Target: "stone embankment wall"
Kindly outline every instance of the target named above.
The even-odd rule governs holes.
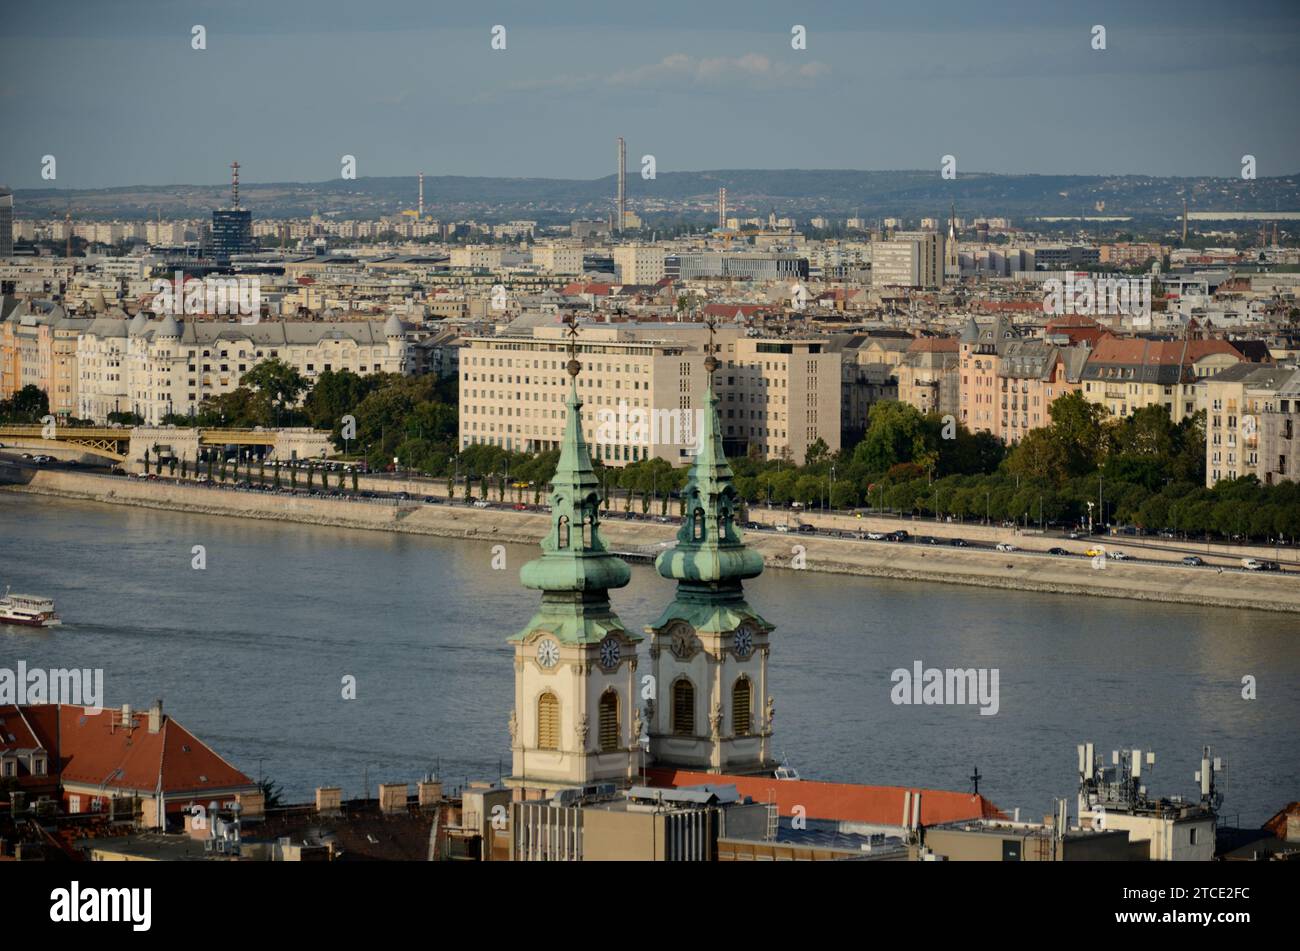
[[[987,587],[1300,613],[1300,582],[1291,573],[1250,573],[1168,565],[1107,562],[1104,569],[1094,568],[1088,559],[911,544],[874,543],[795,534],[748,533],[747,539],[771,567]],[[485,542],[536,545],[548,523],[545,513],[474,509],[470,507],[302,497],[174,484],[52,470],[26,470],[21,481],[0,473],[3,490],[183,512],[480,540]],[[604,534],[614,547],[638,548],[672,539],[677,526],[653,522],[626,522],[612,518],[603,523]]]

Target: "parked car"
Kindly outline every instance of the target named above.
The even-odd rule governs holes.
[[[514,511],[527,511],[529,507],[524,503],[518,502],[514,503],[512,507]]]
[[[880,532],[876,532],[867,532],[866,537],[867,539],[879,541],[885,539],[885,534]]]
[[[891,535],[892,540],[900,542],[908,540],[911,537],[908,531],[900,529],[894,531]]]
[[[1243,558],[1241,564],[1244,569],[1253,571],[1264,570],[1263,563],[1253,558]]]
[[[1084,554],[1090,557],[1095,557],[1100,555],[1104,555],[1104,549],[1096,547],[1089,547]]]
[[[1000,552],[1013,552],[1019,550],[1018,546],[1008,543],[1003,542],[996,545],[996,550]]]
[[[1192,555],[1182,558],[1182,564],[1188,566],[1204,566],[1205,564],[1204,560],[1198,556]]]
[[[789,533],[789,526],[785,524],[778,524],[775,526],[775,530],[780,533]]]
[[[437,497],[431,496],[425,496],[422,501],[427,504],[442,504],[443,500]]]
[[[817,532],[816,527],[810,524],[800,524],[797,528],[797,533],[812,534]]]
[[[1264,560],[1260,562],[1261,568],[1260,570],[1269,571],[1280,571],[1280,566],[1278,563],[1273,561]]]
[[[1058,556],[1069,555],[1068,551],[1059,547],[1053,547],[1048,550],[1048,555]]]
[[[969,547],[968,542],[960,538],[952,538],[949,542],[950,546],[955,547]]]
[[[1107,557],[1113,560],[1124,561],[1130,559],[1123,551],[1111,551],[1107,553]]]
[[[763,526],[759,523],[755,521],[749,521],[744,524],[743,529],[753,531],[761,530]],[[669,521],[666,517],[661,516],[660,521]]]

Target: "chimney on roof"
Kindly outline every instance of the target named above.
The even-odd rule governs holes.
[[[149,711],[148,728],[149,734],[156,734],[160,732],[163,718],[162,709],[162,701],[160,698],[155,700]]]

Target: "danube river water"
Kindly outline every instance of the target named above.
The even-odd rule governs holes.
[[[55,598],[65,626],[44,631],[0,626],[0,666],[104,668],[105,704],[144,707],[161,696],[167,711],[249,775],[271,777],[296,801],[307,800],[317,785],[341,785],[347,797],[386,781],[414,781],[437,767],[444,780],[495,779],[509,755],[507,723],[514,674],[507,638],[527,621],[539,597],[518,584],[518,567],[537,552],[531,546],[506,546],[507,570],[494,570],[488,543],[201,516],[0,493],[0,584]],[[1228,760],[1226,818],[1255,826],[1300,795],[1300,623],[1288,615],[770,570],[748,586],[751,604],[777,626],[770,664],[778,748],[806,778],[964,790],[978,766],[981,791],[1002,808],[1038,818],[1076,791],[1076,743],[1092,740],[1104,751],[1125,747],[1157,751],[1156,766],[1146,778],[1151,793],[1192,796],[1203,743]],[[998,713],[982,716],[977,705],[895,705],[890,674],[919,661],[926,667],[997,668]],[[625,625],[640,630],[672,598],[672,587],[646,566],[634,566],[631,584],[612,596]],[[342,677],[356,677],[356,700],[342,699]],[[1245,676],[1256,677],[1257,700],[1241,698]],[[206,547],[206,569],[192,568],[194,545]]]

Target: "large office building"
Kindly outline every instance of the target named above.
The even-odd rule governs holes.
[[[595,458],[611,467],[656,457],[678,466],[693,458],[702,408],[695,397],[704,387],[701,360],[709,335],[702,323],[583,327],[576,344],[584,368],[577,385],[587,410],[584,433]],[[717,329],[715,346],[720,365],[713,378],[723,438],[730,450],[803,463],[808,447],[821,438],[833,452],[841,446],[841,355],[831,349],[827,338],[751,338],[730,327]],[[564,327],[543,325],[523,334],[467,338],[460,357],[460,445],[489,444],[516,451],[536,452],[557,449],[563,432],[566,344]]]
[[[703,279],[723,279],[758,282],[775,281],[806,280],[809,275],[809,263],[806,257],[786,253],[728,252],[711,251],[683,253],[675,256],[675,270],[682,280]]]
[[[699,354],[703,333],[694,334],[699,340],[669,339],[649,328],[583,327],[576,346],[584,370],[576,382],[586,409],[583,435],[596,459],[613,467],[650,458],[662,458],[676,467],[693,455],[699,407],[694,399],[706,387]],[[491,444],[514,451],[540,452],[558,449],[565,425],[567,343],[563,326],[533,327],[531,334],[467,338],[460,359],[460,445]]]
[[[250,253],[253,249],[251,213],[248,209],[233,208],[214,210],[212,214],[211,236],[210,240],[211,256],[218,261],[227,261],[237,255]]]

